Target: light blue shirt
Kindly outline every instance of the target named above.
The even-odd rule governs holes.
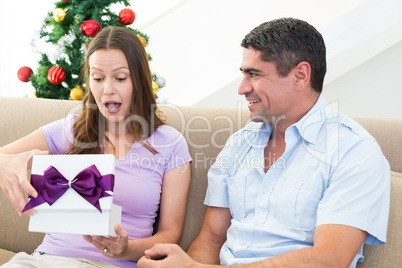
[[[206,206],[229,207],[233,219],[227,233],[227,239],[220,252],[221,264],[228,265],[257,262],[280,254],[307,247],[313,246],[313,240],[316,227],[323,224],[339,224],[351,226],[369,232],[365,243],[377,245],[385,243],[388,222],[390,191],[390,167],[375,139],[356,122],[335,111],[320,97],[312,109],[298,122],[289,127],[285,133],[286,148],[283,154],[265,174],[264,169],[264,151],[273,128],[270,124],[256,123],[252,122],[231,136],[208,173],[208,188],[205,200]],[[349,267],[355,267],[357,262],[363,260],[362,247]]]

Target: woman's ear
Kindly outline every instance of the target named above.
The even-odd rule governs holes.
[[[300,62],[295,68],[295,85],[297,90],[300,90],[308,86],[310,86],[311,72],[311,68],[310,63],[302,61],[304,62]]]

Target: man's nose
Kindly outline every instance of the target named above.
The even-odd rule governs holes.
[[[245,95],[245,94],[250,92],[252,91],[252,87],[250,82],[249,81],[248,77],[244,76],[239,86],[238,90],[238,94],[241,95]]]

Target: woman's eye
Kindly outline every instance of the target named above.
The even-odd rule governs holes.
[[[116,80],[121,81],[127,80],[126,79],[126,77],[122,78],[116,78]]]
[[[103,79],[98,77],[94,77],[93,80],[98,81],[98,82],[103,80]]]

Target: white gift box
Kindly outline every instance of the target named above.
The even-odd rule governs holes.
[[[30,218],[29,227],[29,231],[33,232],[56,233],[81,234],[89,235],[116,236],[114,228],[115,223],[121,224],[121,207],[113,204],[113,192],[109,191],[104,191],[112,196],[100,197],[99,202],[101,213],[95,206],[85,199],[70,186],[74,183],[74,178],[83,170],[93,165],[95,165],[101,175],[115,174],[115,159],[114,155],[107,154],[91,155],[35,155],[33,158],[31,174],[35,174],[43,176],[45,171],[51,166],[57,169],[68,182],[62,185],[70,185],[66,192],[51,205],[46,202],[32,208],[37,212]]]

